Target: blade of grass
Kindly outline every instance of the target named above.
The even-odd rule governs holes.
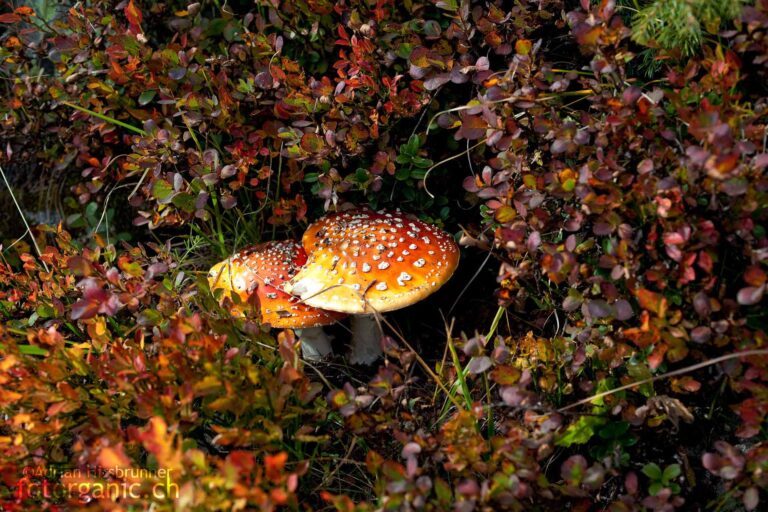
[[[497,329],[501,319],[507,309],[503,307],[499,307],[495,316],[492,322],[491,328],[486,336],[486,342],[490,342],[494,335]]]
[[[491,439],[495,433],[495,428],[493,411],[493,407],[488,406],[487,409],[488,418],[487,416],[487,431],[488,439]],[[486,398],[487,404],[491,404],[491,391],[490,382],[488,378],[487,372],[483,374],[483,380],[486,393]]]
[[[188,120],[186,116],[182,114],[182,119],[189,132],[192,139],[199,152],[202,160],[203,149]]]
[[[20,353],[25,355],[42,356],[48,356],[48,351],[40,347],[33,345],[28,345],[16,345]],[[4,345],[0,343],[0,350],[5,351],[6,349]]]
[[[466,381],[466,377],[468,373],[468,369],[461,366],[457,353],[450,337],[447,345],[452,357],[453,363],[457,370],[457,381],[452,384],[449,391],[453,396],[460,386],[466,397],[468,395],[468,387]],[[499,307],[486,337],[486,340],[490,340],[494,335],[503,316],[506,310],[504,307]],[[448,403],[446,403],[441,413],[441,420],[447,413]],[[490,390],[488,382],[486,380],[486,393],[490,399]],[[471,398],[465,398],[468,402],[468,407],[471,408]]]
[[[380,316],[376,317],[383,323],[388,326],[400,341],[405,345],[407,349],[413,353],[416,360],[433,380],[438,387],[446,393],[447,399],[459,409],[461,405],[451,393],[439,377],[419,354],[394,326],[385,318]],[[446,329],[447,339],[451,339],[453,327],[453,320],[450,325],[445,324]]]
[[[462,368],[457,352],[454,345],[452,337],[448,337],[448,347],[452,357],[453,363],[457,371],[457,381],[461,388],[467,410],[471,410],[472,406],[472,401],[471,396],[465,375],[465,368]],[[454,385],[449,392],[455,393]]]
[[[108,116],[74,104],[64,101],[61,102],[61,103],[75,109],[108,122],[132,131],[146,137],[147,133],[144,130]]]
[[[7,179],[2,166],[0,166],[0,174],[19,213],[26,228],[26,231],[30,236],[41,263],[48,273],[49,269],[47,265],[42,259],[42,253],[33,234],[22,209],[16,198],[14,193]]]

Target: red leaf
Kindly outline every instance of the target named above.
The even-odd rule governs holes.
[[[35,11],[31,7],[25,6],[20,6],[14,10],[14,13],[20,16],[34,16],[36,15]]]
[[[124,7],[124,12],[128,20],[130,27],[130,31],[135,34],[141,33],[142,30],[140,25],[143,19],[142,13],[135,4],[133,0],[129,0],[129,1],[125,8]]]
[[[99,306],[98,303],[94,303],[90,301],[84,300],[80,300],[72,306],[71,316],[72,320],[76,320],[81,319],[85,320],[93,317],[97,314]]]
[[[21,19],[18,15],[11,13],[8,13],[0,15],[0,23],[9,23],[7,24],[16,23],[22,20]]]
[[[264,463],[266,477],[272,482],[276,484],[281,481],[288,456],[286,452],[280,452],[274,455],[266,455]]]

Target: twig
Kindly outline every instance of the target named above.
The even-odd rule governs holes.
[[[588,404],[597,399],[622,391],[630,389],[634,387],[690,372],[726,361],[732,359],[750,356],[764,355],[768,356],[768,349],[756,349],[746,351],[733,353],[725,355],[686,367],[649,378],[638,381],[596,394],[588,398],[583,399],[559,409],[558,412],[562,412],[583,405]]]
[[[464,294],[479,275],[489,260],[493,253],[492,250],[489,250],[487,256],[464,287],[461,291],[457,296],[454,302],[449,310],[447,314],[450,316],[463,296]]]
[[[392,329],[395,334],[406,347],[410,351],[413,353],[416,360],[444,393],[446,393],[447,397],[456,407],[460,409],[461,405],[455,397],[450,392],[440,378],[431,368],[426,362],[404,337],[393,327],[389,321],[382,317],[381,321]],[[453,321],[450,326],[445,321],[445,327],[448,338],[451,336],[451,330],[453,326]]]
[[[436,196],[428,190],[427,183],[427,179],[432,170],[437,167],[445,163],[460,157],[466,153],[468,154],[472,150],[480,146],[485,143],[489,139],[485,138],[479,142],[466,150],[445,159],[444,159],[428,168],[425,174],[423,180],[424,186],[424,190],[433,200]]]

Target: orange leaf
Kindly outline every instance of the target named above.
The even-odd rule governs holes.
[[[151,418],[145,429],[141,431],[138,437],[147,451],[154,455],[161,467],[171,470],[179,469],[181,466],[181,451],[175,446],[174,437],[168,430],[168,426],[162,417],[157,416]]]
[[[115,447],[107,447],[101,450],[97,459],[99,466],[107,470],[117,468],[129,468],[132,464],[131,460],[125,453],[121,444]]]
[[[282,489],[276,488],[271,490],[270,494],[272,501],[279,505],[284,505],[288,503],[289,495]]]
[[[744,280],[750,285],[755,287],[759,287],[763,285],[768,279],[765,272],[762,269],[755,265],[754,265],[747,268],[744,275]]]
[[[34,10],[30,7],[26,6],[20,6],[14,10],[14,13],[20,16],[35,16],[36,14]]]
[[[142,13],[135,4],[133,0],[130,0],[124,9],[124,12],[128,20],[130,26],[131,32],[137,34],[142,32],[140,25],[143,19]]]
[[[657,346],[656,346],[652,352],[648,357],[648,362],[650,369],[654,370],[658,368],[664,360],[664,356],[669,346],[662,344]]]
[[[528,55],[531,50],[533,45],[531,41],[526,39],[519,39],[515,44],[515,50],[517,54],[524,55]]]
[[[283,472],[288,456],[286,452],[280,452],[274,455],[266,455],[264,464],[266,471],[266,476],[272,483],[278,483],[282,480]]]
[[[667,305],[667,299],[660,294],[646,289],[641,289],[636,292],[636,296],[641,307],[654,313],[658,316],[662,318],[665,316]]]

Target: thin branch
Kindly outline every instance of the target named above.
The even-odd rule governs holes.
[[[595,400],[626,390],[642,385],[671,377],[685,374],[732,359],[744,357],[761,355],[768,356],[768,349],[756,349],[728,354],[712,359],[676,370],[621,386],[607,391],[596,394],[588,398],[583,399],[559,409],[558,412],[562,412],[583,405],[588,404]]]
[[[442,160],[428,168],[425,174],[423,179],[424,187],[425,192],[432,198],[434,199],[435,195],[431,193],[428,189],[427,184],[427,179],[432,170],[437,167],[443,164],[460,157],[466,153],[468,154],[472,150],[480,146],[486,142],[488,138],[485,138],[476,144],[457,154]]]

